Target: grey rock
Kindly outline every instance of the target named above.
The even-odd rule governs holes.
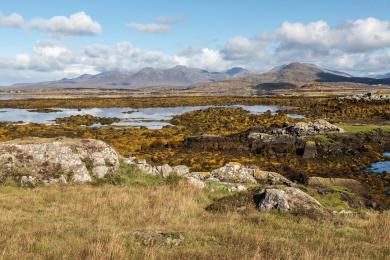
[[[73,178],[69,181],[80,183],[89,182],[93,180],[92,172],[98,172],[97,176],[104,176],[108,170],[115,171],[119,166],[119,160],[118,155],[114,149],[102,141],[86,139],[65,139],[61,141],[55,141],[35,139],[29,140],[16,140],[4,143],[0,143],[0,175],[16,168],[19,172],[24,172],[28,175],[33,177],[40,181],[48,183],[54,182],[59,171]]]
[[[210,172],[192,172],[188,174],[188,176],[198,179],[204,181],[202,180],[206,180],[208,179],[212,176]]]
[[[99,179],[105,178],[103,177],[109,172],[109,168],[105,166],[97,166],[93,168],[92,171],[93,176]]]
[[[256,179],[253,177],[254,169],[242,165],[238,163],[229,163],[224,166],[218,169],[212,171],[211,174],[214,177],[222,181],[230,182],[235,183],[257,183]]]
[[[295,184],[280,174],[275,172],[265,171],[261,170],[256,166],[252,166],[253,171],[253,175],[255,179],[258,183],[273,185],[278,185],[295,186]]]
[[[323,134],[331,132],[344,132],[344,130],[322,119],[319,119],[309,123],[301,122],[296,123],[287,125],[284,129],[289,135],[298,136],[310,136],[319,134]]]
[[[135,165],[136,163],[136,158],[134,157],[127,157],[129,158],[124,158],[123,161],[124,164],[131,165]]]
[[[21,186],[24,187],[34,187],[36,186],[38,182],[36,177],[30,176],[22,176],[20,182]]]
[[[168,177],[173,171],[172,167],[167,164],[165,164],[161,166],[157,166],[156,169],[158,171],[159,175],[163,176],[164,177]]]
[[[298,188],[283,186],[275,186],[267,188],[260,191],[255,198],[256,202],[256,208],[260,211],[265,211],[276,210],[284,212],[305,213],[309,212],[313,213],[322,214],[328,212],[318,201]]]
[[[192,177],[186,177],[187,180],[190,185],[196,188],[200,189],[204,189],[206,186],[206,184],[202,181],[196,178]]]
[[[179,166],[174,166],[173,169],[173,173],[179,176],[184,176],[189,174],[190,172],[190,170],[188,166],[184,165],[177,165]]]

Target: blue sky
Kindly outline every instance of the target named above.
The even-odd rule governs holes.
[[[263,71],[281,63],[296,61],[310,62],[359,74],[367,74],[390,70],[386,62],[390,60],[390,28],[388,24],[390,9],[390,1],[380,0],[354,1],[350,0],[306,1],[298,0],[248,1],[197,0],[145,1],[88,1],[6,0],[0,2],[0,32],[1,36],[0,57],[0,85],[23,81],[36,81],[68,76],[75,76],[80,73],[97,73],[101,71],[114,69],[127,70],[136,70],[144,66],[168,67],[178,64],[214,70],[222,70],[232,66],[242,66],[257,71]],[[63,17],[64,24],[50,20],[55,17]],[[348,41],[343,43],[344,36],[352,35]],[[82,19],[86,19],[84,24],[78,23]],[[75,14],[81,14],[71,18]]]

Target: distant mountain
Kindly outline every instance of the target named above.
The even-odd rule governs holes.
[[[387,74],[380,75],[376,75],[375,78],[378,79],[386,79],[390,78],[390,73],[385,73]]]
[[[86,88],[133,89],[138,89],[150,87],[165,87],[184,88],[199,84],[211,83],[248,75],[251,73],[248,70],[237,67],[221,72],[209,72],[209,71],[196,68],[191,68],[183,66],[174,66],[176,67],[165,69],[157,69],[149,67],[144,68],[137,72],[106,71],[95,75],[85,74],[73,79],[67,79],[67,78],[56,81],[45,82],[29,84],[17,84],[12,87],[22,89],[35,89],[58,88]]]
[[[355,85],[364,86],[384,84],[385,85],[390,85],[390,79],[378,79],[366,77],[355,77],[346,73],[322,68],[312,64],[298,63],[296,62],[276,67],[267,72],[258,74],[249,74],[245,76],[214,83],[204,84],[196,88],[196,90],[207,92],[229,93],[233,91],[238,87],[245,89],[246,94],[247,93],[260,90],[266,91],[270,91],[282,89],[297,89],[303,86],[308,87],[308,86],[323,85],[342,88],[342,87]]]

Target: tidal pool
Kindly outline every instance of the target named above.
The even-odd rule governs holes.
[[[370,167],[366,170],[369,173],[381,174],[385,173],[390,172],[390,160],[384,160],[386,161],[372,163]],[[385,157],[389,157],[390,159],[390,152],[385,152],[384,155]]]
[[[0,122],[30,123],[49,124],[55,124],[55,119],[75,115],[90,115],[98,117],[112,117],[121,118],[120,122],[111,124],[117,126],[132,126],[139,127],[143,126],[152,129],[159,129],[165,126],[170,125],[168,121],[174,116],[197,110],[204,110],[214,106],[180,106],[178,107],[167,107],[141,108],[135,109],[126,107],[124,108],[90,108],[78,110],[79,109],[67,109],[55,108],[62,111],[44,112],[28,111],[31,109],[13,109],[15,108],[0,109]],[[221,106],[223,107],[242,108],[253,114],[260,114],[268,111],[275,112],[286,109],[285,107],[254,105],[256,106],[235,105],[230,106]],[[304,118],[300,115],[287,115],[293,118]],[[101,126],[98,124],[94,125],[94,127]]]

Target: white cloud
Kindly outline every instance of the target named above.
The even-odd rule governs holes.
[[[34,53],[40,56],[44,57],[53,58],[57,58],[66,53],[67,51],[68,50],[64,47],[53,43],[39,43],[35,46],[34,47]]]
[[[166,33],[171,31],[172,29],[172,24],[179,22],[184,20],[184,17],[180,16],[175,16],[169,17],[171,16],[163,17],[165,16],[161,16],[156,18],[157,22],[153,23],[141,23],[131,22],[127,24],[127,28],[142,32],[153,33]]]
[[[64,16],[56,16],[49,19],[36,18],[29,22],[29,27],[30,29],[44,32],[52,34],[56,36],[71,36],[94,35],[99,34],[102,30],[100,24],[97,22],[92,20],[92,18],[83,12],[79,12],[73,14],[68,17]]]
[[[337,49],[348,52],[362,52],[381,48],[390,47],[390,25],[389,21],[376,19],[371,17],[366,19],[360,19],[346,22],[334,27],[329,26],[325,21],[318,21],[307,24],[285,22],[277,29],[276,34],[278,39],[281,43],[281,48],[309,48],[316,49],[319,51],[327,51],[330,49]]]
[[[23,17],[20,15],[16,13],[11,13],[10,15],[6,16],[0,14],[0,27],[11,27],[15,28],[20,27],[23,25],[24,21]]]
[[[233,61],[262,59],[265,55],[265,49],[267,41],[259,37],[252,39],[246,37],[238,36],[232,38],[227,41],[225,45],[221,51],[225,59],[229,60],[233,60]]]

